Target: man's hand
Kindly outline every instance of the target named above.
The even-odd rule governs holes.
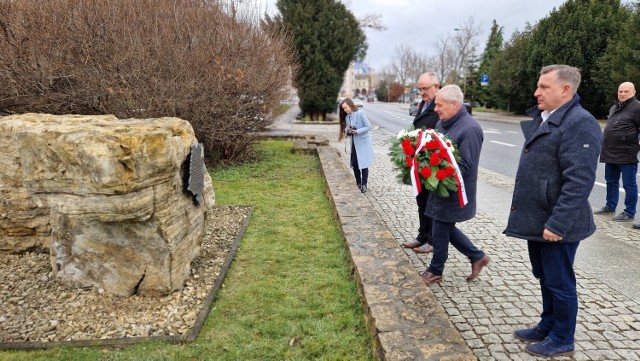
[[[543,239],[547,240],[548,241],[556,242],[562,240],[563,237],[557,235],[545,228],[543,234]]]

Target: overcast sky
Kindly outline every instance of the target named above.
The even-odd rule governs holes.
[[[429,55],[435,55],[435,46],[438,37],[445,38],[454,33],[454,29],[465,23],[470,17],[474,18],[475,23],[480,25],[481,33],[478,38],[479,52],[483,49],[489,35],[492,22],[495,18],[499,26],[503,26],[504,41],[509,40],[514,31],[524,29],[527,22],[534,24],[549,14],[553,9],[561,6],[566,0],[414,0],[342,0],[357,18],[363,17],[368,14],[381,14],[381,21],[388,29],[383,31],[366,30],[367,40],[369,45],[365,61],[378,72],[383,66],[392,63],[395,46],[405,43],[414,47],[419,51]],[[276,0],[259,0],[271,15],[277,13],[275,6]]]

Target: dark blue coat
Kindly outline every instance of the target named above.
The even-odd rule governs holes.
[[[450,192],[450,196],[446,198],[439,197],[436,192],[430,192],[425,215],[442,222],[452,223],[465,221],[473,218],[476,213],[476,195],[478,172],[479,159],[483,141],[483,132],[481,127],[473,117],[463,108],[447,121],[440,120],[437,124],[436,131],[443,133],[457,146],[461,159],[458,163],[464,182],[468,202],[466,206],[460,208],[457,191]]]
[[[541,125],[541,111],[534,107],[527,112],[534,119],[522,122],[521,126],[525,139],[516,176],[511,208],[507,226],[504,233],[509,236],[536,241],[544,241],[542,236],[545,228],[563,238],[562,242],[574,242],[582,240],[594,233],[596,228],[588,198],[595,182],[596,172],[602,141],[602,133],[596,119],[579,104],[579,96],[575,95],[573,99],[559,108]]]

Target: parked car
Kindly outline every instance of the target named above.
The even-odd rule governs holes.
[[[419,98],[416,98],[410,103],[409,110],[409,115],[411,116],[415,116],[417,113],[420,101],[423,99]]]
[[[362,101],[363,100],[355,99],[354,100],[354,104],[359,108],[363,108],[364,104]]]

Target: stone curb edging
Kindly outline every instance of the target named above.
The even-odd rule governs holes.
[[[106,346],[110,347],[131,345],[149,341],[159,341],[171,343],[182,343],[194,341],[198,335],[211,310],[213,302],[216,298],[239,247],[252,215],[255,206],[239,206],[242,207],[248,207],[249,211],[234,241],[215,281],[211,290],[204,301],[192,328],[187,334],[174,336],[125,337],[118,338],[87,340],[80,340],[49,342],[34,341],[20,342],[0,342],[0,350],[28,350],[47,349],[63,347],[83,347]]]
[[[325,191],[333,206],[347,249],[354,279],[364,308],[367,328],[372,337],[373,355],[378,360],[477,360],[465,342],[462,336],[452,324],[443,308],[430,290],[423,282],[369,201],[356,187],[349,171],[335,148],[322,146],[317,148],[325,182]]]

